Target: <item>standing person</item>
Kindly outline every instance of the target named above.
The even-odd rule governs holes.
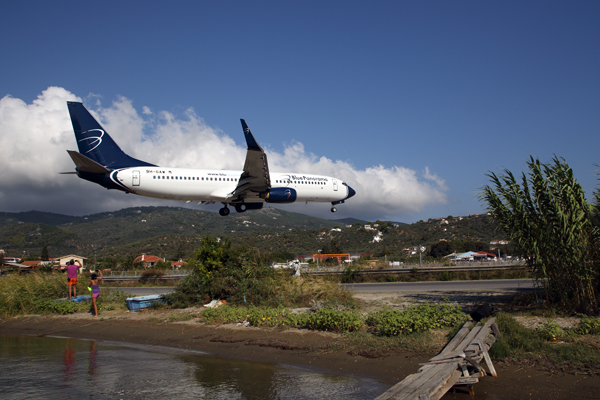
[[[90,285],[92,289],[92,300],[93,310],[94,312],[93,317],[97,317],[98,315],[96,298],[100,295],[99,281],[103,279],[102,272],[99,270],[95,271],[100,274],[100,278],[96,273],[92,273],[90,279]]]
[[[76,296],[77,273],[79,266],[82,267],[81,262],[78,260],[71,259],[65,268],[68,274],[68,279],[67,277],[68,285],[68,299],[75,298]],[[78,268],[75,264],[76,261],[79,265]]]

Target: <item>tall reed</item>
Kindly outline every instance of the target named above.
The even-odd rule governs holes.
[[[0,315],[5,317],[23,314],[28,314],[40,312],[47,309],[46,305],[53,300],[67,296],[67,283],[65,275],[61,275],[30,274],[25,276],[15,275],[9,275],[0,279]],[[84,277],[80,277],[77,287],[77,294],[85,294],[88,292]]]

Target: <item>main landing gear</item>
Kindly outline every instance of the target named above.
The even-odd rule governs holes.
[[[219,210],[219,214],[222,216],[226,216],[230,214],[230,212],[229,208],[228,208],[226,203],[222,203],[224,204],[224,207]]]
[[[247,204],[243,203],[239,203],[237,204],[233,204],[234,207],[237,213],[241,213],[246,211],[248,208]],[[230,210],[228,207],[229,203],[223,203],[224,207],[219,210],[219,214],[222,216],[226,216],[230,214]]]
[[[335,206],[334,206],[331,208],[331,212],[336,212],[337,210]]]

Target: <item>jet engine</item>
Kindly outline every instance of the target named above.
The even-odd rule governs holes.
[[[295,202],[297,197],[297,193],[295,189],[283,187],[277,188],[272,188],[267,191],[264,198],[267,203],[291,203]]]

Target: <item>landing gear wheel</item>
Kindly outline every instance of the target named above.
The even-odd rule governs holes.
[[[226,216],[229,215],[230,211],[229,208],[225,207],[224,207],[219,210],[219,214],[222,216]]]
[[[332,207],[331,210],[331,212],[335,212],[338,210],[334,207]]]
[[[247,210],[247,206],[246,205],[242,203],[243,204],[236,204],[235,207],[236,212],[241,213],[246,211]]]

